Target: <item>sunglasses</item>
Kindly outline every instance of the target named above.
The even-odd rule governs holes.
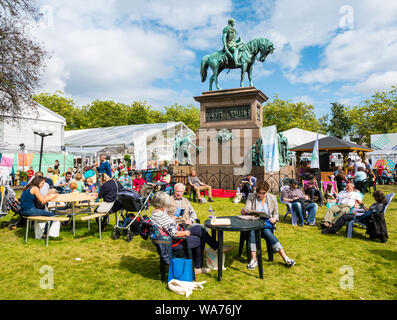
[[[268,192],[258,192],[258,194],[263,195],[264,195]]]

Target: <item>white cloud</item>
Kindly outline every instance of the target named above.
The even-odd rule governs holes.
[[[354,93],[358,93],[367,95],[369,92],[373,93],[377,91],[382,91],[386,89],[390,89],[393,86],[397,85],[397,71],[388,71],[388,72],[376,74],[372,74],[369,78],[354,85],[346,85],[341,88],[341,92]]]

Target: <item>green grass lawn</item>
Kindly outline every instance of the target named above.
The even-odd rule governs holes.
[[[204,290],[194,292],[188,299],[210,300],[215,299],[227,300],[300,299],[397,299],[397,197],[395,197],[386,214],[389,239],[387,243],[374,242],[365,238],[365,229],[355,228],[352,239],[346,239],[346,228],[342,229],[338,235],[322,235],[318,227],[293,227],[289,215],[285,223],[282,219],[286,209],[284,205],[278,204],[281,220],[277,225],[276,235],[289,256],[298,263],[293,268],[287,269],[279,255],[275,255],[274,262],[267,262],[267,254],[264,255],[264,280],[259,278],[257,269],[250,271],[246,268],[247,262],[245,253],[238,259],[239,232],[224,232],[225,244],[235,246],[233,251],[226,253],[225,266],[227,270],[223,272],[223,280],[218,283],[216,270],[206,275],[198,275],[195,281],[208,281],[204,285]],[[88,231],[86,222],[76,220],[76,237],[69,230],[71,226],[61,227],[60,238],[51,239],[46,249],[44,240],[35,240],[32,228],[28,243],[24,244],[25,228],[16,230],[0,229],[0,299],[135,299],[180,299],[187,299],[170,291],[160,280],[158,255],[151,241],[145,241],[138,236],[128,243],[123,239],[112,240],[111,235],[114,222],[114,215],[99,240],[96,224]],[[211,205],[217,212],[217,216],[238,215],[243,204],[233,204],[230,199],[218,199]],[[54,289],[41,289],[40,280],[48,273],[39,273],[42,266],[50,266],[54,272]],[[344,276],[340,270],[345,266],[349,266],[353,272],[353,289],[343,289],[340,284]],[[200,205],[192,203],[202,223],[207,219],[209,204]],[[397,186],[378,186],[386,194],[397,191]],[[316,223],[320,222],[325,213],[325,206],[317,212]],[[363,202],[368,206],[373,203],[372,195],[366,194]],[[9,220],[7,216],[0,220]]]

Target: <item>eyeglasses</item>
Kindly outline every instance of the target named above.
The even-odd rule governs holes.
[[[258,194],[263,195],[267,194],[267,192],[258,192]]]

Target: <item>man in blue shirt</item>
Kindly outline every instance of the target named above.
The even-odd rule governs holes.
[[[107,160],[106,162],[106,156],[105,154],[101,154],[100,156],[100,160],[101,162],[99,167],[97,167],[97,171],[101,174],[106,173],[111,179],[112,175],[110,164]]]

